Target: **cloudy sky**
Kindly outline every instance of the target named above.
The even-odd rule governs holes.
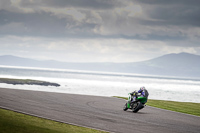
[[[174,53],[186,52],[200,55],[200,0],[0,0],[0,55],[13,55],[17,56],[43,60],[56,60],[68,62],[132,62],[148,60],[165,54]]]

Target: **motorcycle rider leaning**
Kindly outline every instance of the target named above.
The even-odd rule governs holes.
[[[148,100],[148,96],[149,94],[145,87],[139,87],[141,88],[137,91],[139,92],[133,91],[135,92],[130,93],[131,97],[131,102],[134,102],[136,99],[138,95],[138,94],[136,93],[141,93],[141,97],[146,97]],[[146,100],[145,104],[147,102]]]

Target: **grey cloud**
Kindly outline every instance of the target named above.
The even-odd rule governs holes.
[[[200,7],[200,1],[194,0],[147,0],[137,1],[139,0],[135,1],[143,7],[144,8],[142,8],[146,15],[150,17],[148,18],[154,19],[154,21],[150,21],[148,20],[146,24],[148,23],[150,25],[154,24],[155,25],[175,25],[179,26],[180,25],[184,25],[189,26],[187,25],[194,26],[200,26],[200,16],[199,14],[200,10],[199,5]]]
[[[150,5],[148,4],[155,5],[167,5],[165,6],[170,5],[177,5],[192,6],[196,6],[200,4],[200,1],[196,0],[134,0],[134,2],[138,3],[142,4],[141,3],[147,4]]]
[[[28,36],[49,37],[55,37],[53,38],[62,37],[89,37],[91,33],[90,33],[92,28],[93,29],[95,25],[91,23],[83,23],[77,22],[70,16],[69,15],[64,18],[59,18],[55,15],[51,13],[42,11],[33,13],[25,13],[11,12],[3,10],[0,10],[0,32],[1,36],[3,35],[7,35]]]
[[[152,21],[152,23],[148,21],[148,24],[165,25],[175,25],[180,26],[178,25],[195,26],[200,26],[200,14],[199,16],[200,8],[198,7],[194,7],[193,9],[186,7],[181,7],[173,6],[173,5],[169,7],[155,7],[151,9],[147,9],[146,7],[146,12],[148,12],[149,17],[155,20],[155,19],[158,21]]]
[[[21,6],[32,7],[41,6],[52,7],[61,8],[65,7],[82,8],[87,8],[95,10],[95,9],[99,9],[101,10],[106,9],[110,9],[118,7],[124,6],[124,2],[119,0],[36,0],[32,1],[28,0],[22,0],[20,3]]]
[[[151,40],[183,40],[188,38],[188,29],[195,28],[200,28],[200,17],[199,13],[200,11],[199,6],[200,2],[192,0],[143,0],[139,0],[131,1],[127,0],[123,1],[119,0],[36,0],[32,1],[28,0],[22,0],[17,3],[19,7],[15,7],[15,10],[10,10],[9,1],[2,0],[7,8],[1,8],[0,13],[0,35],[20,35],[44,37],[50,37],[89,38],[124,38],[128,39]],[[75,14],[69,14],[66,12],[56,12],[55,10],[63,9],[66,8],[73,9],[76,11],[83,14],[84,16],[81,20],[77,20],[74,18]],[[124,9],[131,5],[138,5],[141,9],[141,11],[135,11],[132,6],[130,10],[137,15],[129,16],[129,12]],[[200,35],[196,32],[191,31],[197,39]],[[25,12],[23,8],[28,8],[34,10],[29,12]],[[45,7],[46,10],[42,9]]]
[[[4,9],[8,8],[11,4],[10,0],[1,0],[0,3],[0,9]]]
[[[0,13],[1,18],[0,19],[0,25],[1,31],[0,29],[0,34],[5,34],[18,35],[37,36],[49,36],[59,34],[63,34],[64,30],[63,31],[63,27],[65,27],[66,23],[64,19],[59,19],[49,13],[44,12],[36,13],[15,13],[3,10],[1,10]],[[22,24],[20,25],[24,27],[16,27],[15,31],[11,32],[8,31],[10,31],[12,27],[9,27],[9,25],[11,26],[13,24]],[[6,29],[2,27],[7,27],[7,29]],[[4,30],[1,29],[3,28]]]

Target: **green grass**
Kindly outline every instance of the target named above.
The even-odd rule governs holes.
[[[102,131],[100,131],[92,129],[81,127],[71,125],[57,122],[45,119],[32,116],[26,115],[19,113],[3,109],[0,109],[0,132],[3,133],[73,133],[105,133]]]
[[[200,103],[196,103],[184,102],[179,102],[169,101],[159,100],[155,100],[149,99],[147,103],[145,104],[153,107],[155,107],[168,110],[184,113],[193,115],[200,116]],[[128,99],[123,97],[119,97],[117,98],[122,98],[127,100]]]

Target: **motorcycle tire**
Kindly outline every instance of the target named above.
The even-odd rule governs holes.
[[[127,103],[126,103],[123,108],[124,112],[125,111],[129,108],[127,108]]]
[[[143,106],[144,105],[140,102],[135,103],[138,105],[136,107],[132,109],[134,113],[137,113]]]

